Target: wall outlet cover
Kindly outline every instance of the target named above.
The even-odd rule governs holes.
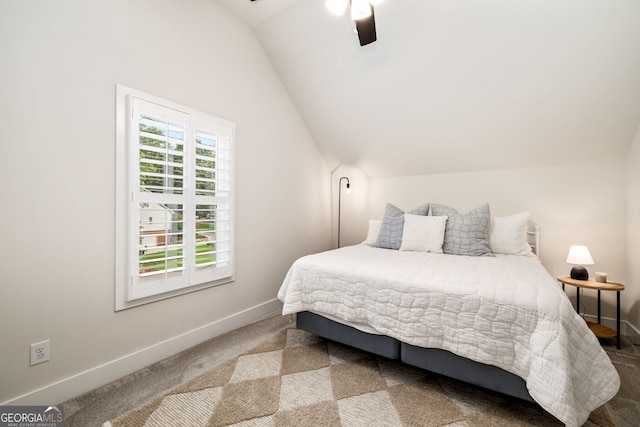
[[[30,367],[44,362],[49,361],[50,355],[50,340],[47,340],[36,343],[30,345]]]

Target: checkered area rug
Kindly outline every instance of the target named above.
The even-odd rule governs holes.
[[[559,422],[534,404],[488,391],[434,374],[323,339],[303,331],[294,328],[285,330],[252,350],[222,364],[146,404],[107,423],[102,427],[173,426],[235,426],[239,427],[296,426],[457,426],[560,426]],[[595,410],[587,425],[614,426],[605,407]]]

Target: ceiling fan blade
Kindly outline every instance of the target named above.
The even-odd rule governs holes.
[[[374,9],[371,5],[371,16],[367,18],[356,20],[355,23],[358,36],[361,47],[371,43],[376,41],[377,39],[375,22]]]

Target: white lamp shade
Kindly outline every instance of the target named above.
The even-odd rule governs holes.
[[[348,2],[348,0],[326,0],[325,2],[325,6],[326,6],[328,10],[335,14],[340,16],[343,15],[346,9]]]
[[[587,247],[582,245],[574,245],[570,247],[570,249],[565,263],[576,265],[593,265],[594,261]]]

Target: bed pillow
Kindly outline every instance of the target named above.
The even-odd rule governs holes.
[[[533,252],[527,240],[527,229],[530,212],[524,212],[506,217],[495,217],[491,219],[489,227],[489,247],[492,253],[496,254],[515,255],[529,255]]]
[[[379,234],[376,242],[375,247],[398,250],[401,246],[404,223],[404,211],[389,203],[387,203]],[[429,210],[429,204],[426,204],[413,209],[408,213],[412,214],[426,216]]]
[[[378,220],[370,219],[369,222],[369,226],[367,235],[366,239],[361,243],[371,246],[375,245],[378,238],[382,222],[382,220]]]
[[[492,255],[488,245],[488,232],[490,220],[490,214],[489,205],[485,204],[464,214],[459,213],[454,209],[443,205],[431,204],[432,215],[437,216],[448,216],[443,247],[443,252],[447,254],[473,256]]]
[[[444,239],[447,216],[424,216],[409,214],[405,214],[402,241],[400,248],[401,251],[417,251],[437,253],[442,253],[442,248]]]

